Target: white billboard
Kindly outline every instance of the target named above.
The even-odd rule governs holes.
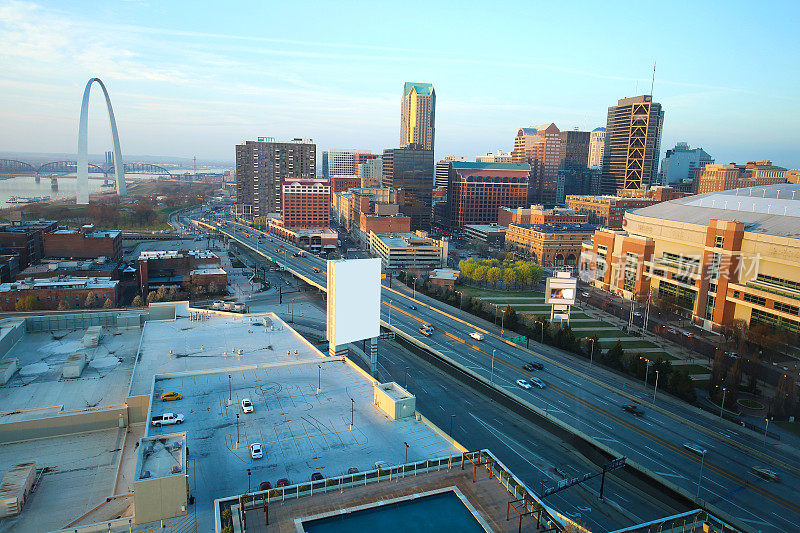
[[[545,302],[551,305],[574,305],[576,299],[577,285],[577,279],[563,276],[564,273],[558,272],[555,277],[551,277],[546,279]]]
[[[369,259],[327,261],[327,339],[332,346],[339,346],[352,342],[379,336],[380,332],[381,277],[381,260],[377,258]]]

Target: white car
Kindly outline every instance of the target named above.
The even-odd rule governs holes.
[[[707,452],[707,450],[696,444],[692,443],[685,443],[684,442],[683,447],[693,453],[694,453],[698,455],[705,455]]]
[[[255,410],[254,409],[253,405],[249,398],[243,398],[241,401],[241,406],[243,413],[251,413]]]
[[[480,341],[484,340],[485,336],[481,333],[476,331],[470,333],[469,336],[475,340]]]
[[[542,389],[543,389],[547,386],[546,385],[540,378],[536,377],[532,377],[531,379],[531,383]]]
[[[527,390],[531,388],[531,386],[529,382],[523,379],[516,380],[516,384],[520,387]]]
[[[258,459],[263,457],[263,449],[261,443],[254,443],[250,445],[250,454],[252,459]]]

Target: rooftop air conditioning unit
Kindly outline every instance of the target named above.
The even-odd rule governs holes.
[[[143,472],[140,477],[142,479],[146,479],[151,477],[151,474],[149,470],[147,470]]]

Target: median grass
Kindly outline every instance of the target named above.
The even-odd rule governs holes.
[[[486,297],[525,297],[538,298],[543,301],[544,296],[542,292],[534,291],[514,291],[496,290],[465,285],[455,285],[454,290],[463,292],[469,296],[481,298]]]
[[[678,369],[684,370],[691,375],[692,374],[707,374],[711,372],[710,368],[705,367],[695,364],[690,364],[686,365],[675,365],[674,367]]]

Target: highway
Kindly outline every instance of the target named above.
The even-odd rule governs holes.
[[[625,378],[591,368],[587,379],[585,365],[553,349],[532,343],[535,355],[502,339],[499,328],[426,297],[411,298],[411,290],[395,281],[393,289],[384,285],[382,293],[382,320],[532,405],[665,480],[685,490],[704,504],[712,505],[753,530],[770,531],[800,531],[800,477],[795,473],[800,466],[796,452],[777,447],[773,442],[763,446],[757,435],[671,401],[658,404],[672,413],[664,414],[655,409],[646,409],[645,417],[637,418],[621,410],[621,405],[630,401],[622,387],[642,397],[642,389]],[[228,224],[222,232],[265,255],[275,259],[315,285],[324,288],[326,262],[315,256],[292,257],[296,247],[265,235],[260,245],[233,222]],[[546,382],[546,388],[525,390],[515,384],[516,380],[534,375]],[[764,480],[751,470],[757,466],[767,466],[780,474],[780,482]],[[765,450],[795,470],[772,464],[755,455],[758,450]],[[531,374],[520,367],[531,360],[543,362],[545,369]],[[423,336],[417,330],[424,322],[436,328],[430,337]],[[688,442],[705,449],[707,453],[701,455],[684,448]],[[485,334],[484,341],[474,341],[468,334],[478,330]]]

